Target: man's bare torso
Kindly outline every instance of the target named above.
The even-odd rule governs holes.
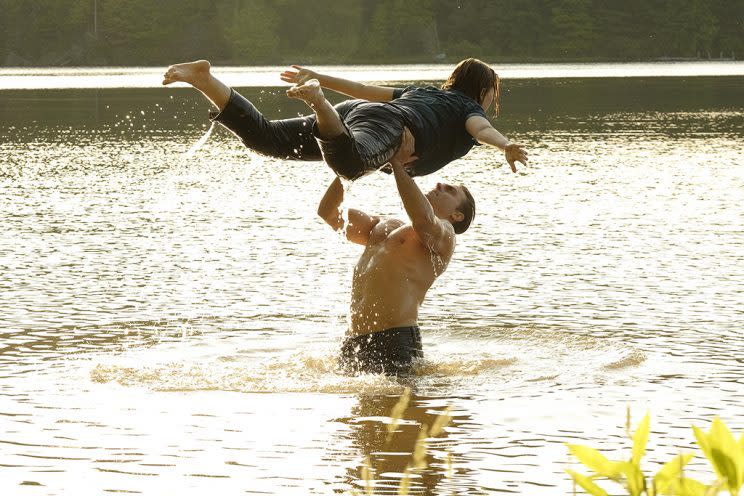
[[[350,335],[366,334],[391,328],[417,325],[418,309],[436,277],[444,271],[451,257],[451,253],[444,257],[437,255],[422,244],[412,226],[396,219],[382,219],[371,231],[368,243],[355,268],[352,285]]]

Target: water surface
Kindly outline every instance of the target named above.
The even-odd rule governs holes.
[[[363,458],[371,458],[379,493],[394,492],[421,425],[452,405],[454,422],[431,445],[428,469],[412,483],[416,494],[569,494],[572,486],[562,470],[571,465],[563,442],[589,443],[622,457],[625,406],[631,404],[636,422],[648,408],[654,419],[648,460],[661,462],[694,444],[690,424],[704,425],[720,414],[737,432],[744,428],[743,340],[744,308],[744,76],[640,77],[516,78],[504,81],[503,113],[495,126],[530,150],[531,165],[512,175],[500,156],[482,147],[418,183],[426,189],[439,180],[465,182],[476,198],[479,216],[459,242],[451,266],[432,289],[420,313],[426,357],[414,378],[400,381],[380,376],[345,377],[335,373],[335,355],[345,328],[351,269],[361,248],[343,242],[315,216],[316,205],[333,176],[325,165],[268,159],[248,151],[229,133],[219,128],[199,151],[186,153],[205,131],[207,106],[194,91],[183,89],[100,89],[4,90],[0,97],[0,357],[0,488],[4,494],[201,493],[332,494],[356,487]],[[374,214],[404,216],[391,176],[376,174],[354,183],[349,204]],[[272,117],[294,116],[305,108],[283,96],[283,89],[269,86],[239,89]],[[390,446],[384,440],[390,410],[406,385],[414,392],[403,423]],[[392,71],[380,80],[424,80]],[[454,478],[446,477],[448,452],[454,459]]]
[[[495,64],[494,67],[503,79],[566,78],[646,77],[735,76],[744,76],[744,61],[697,61],[693,62],[612,63],[512,64]],[[0,68],[0,89],[119,88],[152,88],[160,85],[164,68],[158,67],[84,67],[80,68]],[[452,71],[453,65],[449,64],[315,66],[311,67],[320,72],[361,81],[396,82],[445,80]],[[218,65],[212,71],[229,86],[262,87],[282,84],[277,75],[285,68],[280,66],[241,67],[232,66],[222,67]]]

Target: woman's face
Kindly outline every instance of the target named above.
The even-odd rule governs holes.
[[[494,88],[489,88],[483,95],[481,99],[481,105],[485,112],[492,106],[495,91]]]

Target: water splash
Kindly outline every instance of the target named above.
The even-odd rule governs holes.
[[[148,366],[109,364],[96,364],[90,372],[91,381],[99,384],[114,382],[127,387],[144,387],[156,391],[200,391],[213,390],[251,393],[260,392],[283,393],[305,392],[347,394],[359,393],[376,394],[399,394],[404,386],[394,377],[372,374],[346,376],[336,373],[337,363],[335,358],[329,355],[315,356],[303,352],[291,356],[258,364],[235,364],[223,361],[219,364],[207,363],[173,362]]]
[[[213,390],[247,392],[309,392],[347,394],[363,392],[373,394],[399,394],[402,390],[404,380],[382,374],[363,374],[351,376],[341,374],[336,353],[329,350],[312,352],[304,351],[257,362],[235,361],[233,357],[224,357],[217,361],[176,361],[146,365],[135,363],[97,363],[90,371],[91,382],[103,384],[113,382],[129,387],[144,387],[157,391],[190,391]],[[487,375],[518,362],[518,358],[497,358],[484,356],[473,358],[468,357],[450,358],[445,360],[433,359],[418,359],[414,366],[414,375],[408,379],[431,377],[470,377],[483,374]]]
[[[346,230],[349,224],[349,200],[352,187],[353,181],[344,179],[339,176],[342,185],[343,191],[343,199],[339,207],[341,212],[342,222],[342,227],[340,231],[339,230],[342,239],[346,240]]]
[[[605,364],[603,368],[606,370],[617,370],[640,365],[646,361],[646,356],[641,350],[630,350],[627,354]]]
[[[445,270],[447,265],[439,254],[434,251],[433,249],[429,248],[429,252],[433,271],[436,277],[440,276]]]
[[[213,121],[210,126],[202,137],[193,145],[190,148],[183,156],[184,159],[188,159],[192,158],[197,151],[205,144],[211,135],[217,124],[217,122]]]
[[[498,370],[520,362],[517,358],[513,357],[505,358],[491,358],[487,357],[477,358],[463,358],[453,360],[447,360],[437,361],[426,359],[421,360],[417,362],[414,368],[414,374],[421,376],[473,376]]]

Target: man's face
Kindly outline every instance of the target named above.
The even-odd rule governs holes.
[[[467,198],[461,186],[455,186],[445,183],[439,183],[430,191],[425,194],[438,218],[452,220],[451,216],[457,212],[460,205],[464,203]]]

